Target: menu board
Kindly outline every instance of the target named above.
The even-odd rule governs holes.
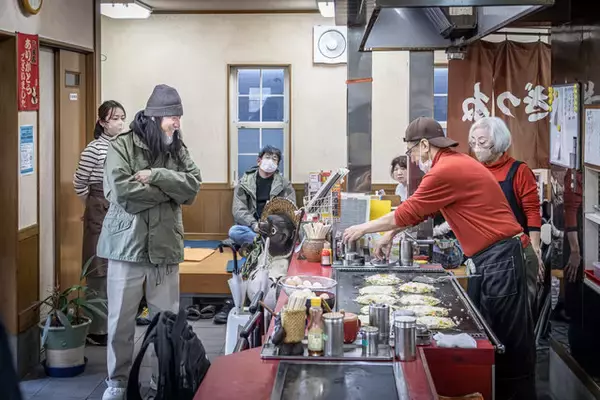
[[[585,108],[585,116],[584,123],[585,121],[584,138],[584,162],[600,169],[600,107],[598,108]]]
[[[548,101],[551,106],[550,125],[550,163],[567,168],[580,168],[579,161],[580,148],[579,144],[580,130],[580,89],[579,84],[556,85],[550,88]]]

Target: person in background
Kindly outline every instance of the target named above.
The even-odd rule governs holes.
[[[233,200],[232,211],[235,225],[230,228],[229,237],[238,245],[248,244],[252,243],[257,235],[258,223],[264,207],[267,202],[276,197],[286,198],[296,203],[295,191],[291,183],[278,172],[278,166],[281,159],[281,151],[273,146],[267,146],[261,150],[257,160],[257,165],[246,171],[235,188]]]
[[[407,163],[406,156],[398,156],[392,160],[391,165],[391,175],[394,180],[398,182],[398,184],[395,191],[395,195],[399,196],[403,202],[405,200],[408,198],[407,181]]]
[[[0,386],[2,389],[2,400],[22,400],[22,396],[19,385],[19,380],[14,365],[14,361],[10,346],[8,335],[4,325],[0,319]]]
[[[355,241],[368,233],[389,231],[376,245],[376,257],[382,258],[389,253],[393,236],[400,231],[418,224],[434,213],[440,211],[458,239],[466,255],[471,258],[467,262],[468,269],[473,276],[469,281],[468,290],[470,297],[506,349],[505,354],[497,354],[495,366],[496,398],[500,400],[515,399],[533,399],[537,398],[535,383],[536,352],[531,309],[528,300],[523,250],[530,245],[530,240],[516,220],[509,205],[493,175],[482,165],[468,155],[455,152],[449,149],[459,144],[446,137],[442,127],[434,119],[422,117],[411,122],[405,133],[405,140],[408,144],[407,155],[425,174],[417,190],[393,212],[373,221],[345,229],[343,236],[344,242]]]
[[[543,280],[544,274],[544,266],[540,252],[541,241],[540,237],[541,217],[540,201],[537,183],[534,173],[525,163],[514,159],[507,152],[512,142],[511,133],[503,120],[497,117],[484,117],[477,121],[471,126],[468,139],[470,147],[478,159],[494,176],[500,185],[515,217],[523,229],[523,232],[529,236],[532,244],[524,249],[527,277],[528,295],[531,306],[535,311],[536,305],[537,285],[538,279]]]
[[[168,310],[177,313],[179,309],[179,265],[183,260],[184,253],[182,215],[181,205],[193,203],[201,186],[200,171],[194,162],[182,140],[180,129],[180,119],[183,114],[181,98],[175,89],[166,85],[158,85],[154,89],[144,110],[137,113],[131,125],[131,130],[116,137],[109,146],[104,171],[104,192],[110,204],[103,224],[98,246],[98,256],[108,259],[108,342],[107,347],[108,387],[103,394],[103,400],[124,400],[134,350],[135,318],[139,303],[145,291],[151,318],[159,312]],[[151,388],[156,386],[156,373],[150,383]]]
[[[123,107],[118,101],[111,100],[103,102],[98,109],[98,117],[94,131],[94,140],[88,144],[81,154],[79,163],[73,179],[74,190],[85,205],[85,209],[83,217],[83,233],[82,266],[92,259],[91,263],[88,267],[87,285],[91,290],[87,296],[106,299],[106,288],[107,260],[96,257],[96,249],[104,218],[108,209],[108,202],[104,196],[103,187],[103,172],[108,147],[111,140],[123,131],[126,115]],[[106,319],[99,315],[93,315],[92,322],[89,329],[88,342],[92,344],[106,346],[107,331]]]

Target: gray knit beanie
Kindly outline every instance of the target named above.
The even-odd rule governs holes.
[[[176,89],[164,84],[160,84],[155,87],[147,103],[144,114],[149,117],[181,116],[183,115],[183,109],[180,97]]]

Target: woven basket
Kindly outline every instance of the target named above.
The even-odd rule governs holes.
[[[302,341],[305,337],[306,315],[306,309],[296,310],[288,310],[284,308],[282,311],[282,326],[285,331],[285,336],[284,343],[298,343]]]

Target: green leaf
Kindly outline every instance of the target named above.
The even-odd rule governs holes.
[[[84,290],[84,286],[82,285],[74,285],[66,289],[62,292],[61,296],[68,296],[72,293],[76,291]]]
[[[48,314],[46,320],[43,330],[42,338],[41,341],[41,345],[44,346],[47,340],[48,335],[51,322],[52,318],[51,314]]]
[[[82,268],[82,272],[80,278],[80,280],[82,280],[87,276],[89,272],[93,272],[92,271],[88,271],[89,268],[96,256],[92,256],[85,262]]]
[[[92,314],[98,316],[102,318],[107,318],[107,313],[106,313],[95,306],[90,304],[82,304],[81,307],[85,309],[91,313]]]
[[[56,314],[59,320],[63,327],[65,327],[66,331],[68,331],[72,330],[72,326],[68,318],[65,314],[65,313],[59,310],[56,310]]]

